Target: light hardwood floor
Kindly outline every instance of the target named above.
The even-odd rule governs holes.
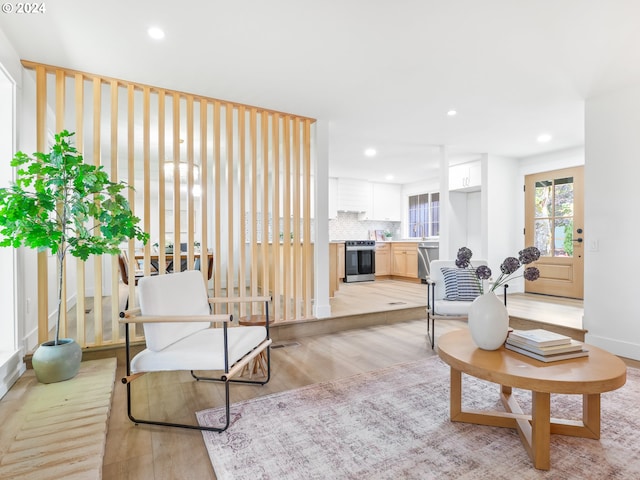
[[[264,387],[232,385],[232,401],[238,401],[381,368],[403,362],[418,360],[436,354],[427,343],[425,319],[400,321],[401,310],[417,307],[424,311],[426,286],[399,282],[374,282],[370,283],[342,285],[331,306],[338,321],[349,322],[345,326],[350,329],[327,334],[313,334],[314,325],[306,334],[292,340],[277,341],[272,351],[272,381]],[[104,479],[216,479],[214,474],[200,432],[132,424],[126,416],[126,387],[117,381],[114,388],[102,474]],[[195,421],[193,411],[223,405],[221,385],[192,381],[188,374],[167,373],[148,375],[133,383],[137,414],[169,415],[178,420]],[[13,402],[0,401],[0,419],[9,418],[20,405],[19,394],[35,382],[30,370],[14,387],[16,395],[12,395]],[[568,310],[552,306],[558,301],[551,299],[531,307],[544,319],[567,318]],[[382,307],[389,316],[379,325],[356,328],[360,324],[352,319],[365,314],[363,309],[375,316]],[[437,335],[466,326],[466,322],[458,320],[438,320],[436,324]],[[514,309],[528,310],[526,295],[519,306],[510,300]],[[117,379],[124,375],[123,358],[118,358]],[[571,315],[581,318],[581,305],[574,305]],[[529,300],[535,303],[545,299],[535,297]],[[640,367],[640,362],[629,361],[630,365]]]
[[[340,378],[397,364],[426,358],[438,354],[427,344],[424,319],[385,325],[381,325],[301,338],[293,342],[283,342],[284,347],[272,349],[272,381],[263,387],[232,385],[232,402],[295,388],[314,383]],[[104,480],[121,479],[171,479],[175,478],[216,479],[200,432],[132,425],[125,417],[125,386],[116,385],[104,459],[103,476]],[[138,399],[142,401],[142,412],[152,411],[156,414],[180,409],[193,419],[191,412],[222,405],[221,385],[194,383],[187,375],[164,374],[161,378],[139,385]],[[466,322],[458,320],[437,321],[438,335],[466,326]],[[640,368],[640,362],[626,361],[630,365]],[[147,389],[147,384],[155,386],[153,391]],[[123,368],[119,367],[118,375],[123,374]]]
[[[407,322],[356,329],[335,333],[301,338],[294,342],[286,342],[283,347],[272,349],[272,381],[263,387],[232,385],[232,402],[338,378],[435,355],[426,341],[424,320]],[[125,416],[125,387],[117,384],[113,399],[103,470],[103,479],[174,479],[179,478],[216,479],[213,471],[200,432],[134,425]],[[139,388],[136,396],[141,402],[140,412],[161,415],[165,412],[183,410],[194,421],[193,411],[222,405],[221,386],[215,384],[195,383],[187,375],[167,374],[143,377],[132,385]],[[463,326],[464,322],[452,321],[440,328],[441,333]],[[117,377],[125,372],[120,365]]]

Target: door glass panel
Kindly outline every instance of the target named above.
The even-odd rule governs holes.
[[[573,226],[574,204],[574,180],[572,176],[558,179],[538,181],[535,185],[535,239],[534,244],[540,251],[542,256],[569,257],[573,256]]]
[[[573,177],[555,180],[554,197],[555,217],[572,217],[573,215],[574,196],[573,183]]]
[[[552,214],[552,181],[536,181],[535,196],[535,218],[546,217],[550,217]]]
[[[551,219],[535,219],[535,238],[534,245],[539,249],[542,256],[551,256],[552,233],[551,228]]]
[[[559,257],[571,257],[573,254],[573,219],[571,218],[555,219],[554,236],[554,256]]]

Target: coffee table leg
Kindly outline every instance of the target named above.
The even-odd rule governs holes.
[[[583,394],[583,422],[585,429],[588,433],[585,432],[585,437],[589,438],[600,439],[600,415],[601,409],[600,398],[601,400],[600,394]]]
[[[532,391],[532,411],[531,452],[531,456],[536,469],[549,470],[550,466],[550,393],[545,393]]]
[[[451,368],[450,375],[450,384],[451,388],[450,395],[450,418],[453,422],[462,412],[462,408],[461,395],[462,397],[461,371]]]

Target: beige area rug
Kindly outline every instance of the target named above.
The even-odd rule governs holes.
[[[232,405],[232,425],[222,434],[205,432],[203,436],[218,480],[381,479],[640,479],[640,370],[628,369],[628,383],[619,390],[602,394],[602,427],[600,440],[551,435],[551,471],[545,472],[534,469],[515,430],[449,422],[449,368],[435,356],[426,360],[258,398]],[[463,407],[502,409],[497,385],[463,375]],[[552,395],[552,415],[561,418],[581,419],[581,396]],[[219,424],[223,413],[220,408],[197,413],[200,424]],[[530,393],[514,390],[526,412]]]
[[[12,418],[2,425],[2,439],[3,447],[0,453],[0,479],[66,479],[102,479],[102,465],[105,447],[107,425],[116,371],[116,358],[82,362],[78,375],[71,380],[52,384],[34,384],[26,395],[24,403]]]

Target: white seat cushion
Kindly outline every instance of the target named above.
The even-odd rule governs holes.
[[[460,301],[438,300],[434,301],[434,310],[436,315],[462,315],[466,316],[473,301]]]
[[[224,359],[223,328],[208,328],[196,332],[171,344],[160,351],[153,351],[148,348],[137,354],[131,362],[131,373],[162,371],[189,370],[224,370]],[[261,326],[228,327],[229,368],[266,339],[266,328]]]

